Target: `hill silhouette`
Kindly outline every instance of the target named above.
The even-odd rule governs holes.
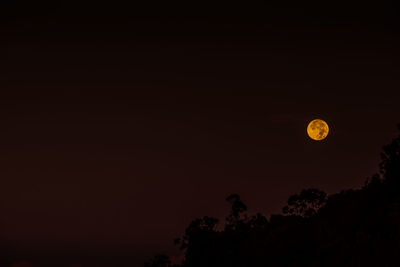
[[[282,210],[282,214],[271,215],[268,220],[263,214],[248,215],[246,206],[237,194],[231,194],[226,200],[231,204],[231,209],[222,227],[217,218],[205,217],[194,220],[188,227],[181,238],[174,241],[184,253],[184,261],[174,265],[166,255],[158,255],[145,265],[145,267],[209,267],[310,266],[400,266],[400,135],[389,144],[383,147],[378,173],[367,179],[362,188],[345,190],[328,196],[325,192],[313,188],[305,189],[289,198],[287,204]]]

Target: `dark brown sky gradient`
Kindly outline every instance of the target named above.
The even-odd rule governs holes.
[[[110,11],[103,7],[99,13],[82,10],[76,14],[58,7],[37,8],[37,13],[17,12],[19,7],[11,7],[1,26],[0,99],[0,156],[1,160],[0,213],[0,235],[6,244],[30,254],[51,249],[61,254],[65,251],[90,255],[106,251],[103,257],[131,254],[133,264],[158,251],[173,252],[172,240],[181,235],[191,219],[206,215],[224,217],[228,208],[223,199],[230,193],[239,193],[252,210],[269,214],[278,212],[289,195],[307,187],[318,187],[330,193],[362,185],[365,179],[377,170],[380,148],[395,135],[395,125],[400,121],[399,96],[399,44],[397,24],[391,8],[367,6],[364,13],[351,6],[347,9],[313,6],[273,7],[263,13],[260,4],[233,12],[176,16],[172,14],[142,16],[115,8]],[[318,143],[307,138],[305,128],[308,122],[317,117],[326,120],[332,131],[325,141]]]

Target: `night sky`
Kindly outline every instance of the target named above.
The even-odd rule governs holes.
[[[378,1],[366,6],[340,1],[331,6],[308,2],[300,4],[284,3],[272,5],[261,2],[240,6],[193,5],[180,14],[175,6],[148,7],[98,6],[94,7],[10,6],[2,8],[0,32],[0,178],[0,244],[24,258],[51,258],[49,251],[73,261],[107,259],[117,256],[136,266],[158,251],[178,256],[173,239],[180,237],[192,219],[206,215],[223,218],[230,209],[224,198],[232,193],[238,193],[250,209],[250,213],[259,212],[269,215],[280,211],[288,197],[304,188],[317,187],[329,193],[362,186],[366,178],[378,170],[380,148],[395,136],[396,124],[400,122],[400,52],[399,23],[396,19],[397,6],[388,1]],[[332,129],[326,140],[317,143],[305,136],[308,122],[316,118],[324,119]]]

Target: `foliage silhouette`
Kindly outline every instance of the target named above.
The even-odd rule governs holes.
[[[241,200],[239,195],[237,194],[232,194],[226,198],[226,202],[227,200],[231,205],[231,209],[230,213],[226,218],[226,229],[234,230],[234,229],[240,225],[247,219],[246,214],[244,214],[244,218],[242,218],[244,212],[247,211],[247,207]]]
[[[291,196],[288,200],[288,205],[282,209],[283,214],[291,215],[295,215],[305,217],[310,217],[316,214],[316,213],[325,203],[327,199],[326,193],[320,190],[316,189],[303,189],[300,194],[296,194]]]
[[[160,254],[159,254],[155,256],[154,257],[151,262],[147,263],[145,263],[144,267],[167,267],[171,266],[171,262],[168,256]]]
[[[195,220],[189,225],[183,237],[176,242],[184,254],[184,260],[178,267],[215,267],[312,266],[400,266],[400,177],[400,135],[389,144],[383,147],[379,172],[368,179],[362,188],[345,190],[329,196],[324,192],[317,189],[306,189],[290,197],[287,204],[283,209],[283,214],[271,215],[269,219],[260,214],[250,216],[246,213],[247,207],[236,193],[225,199],[231,204],[231,210],[226,219],[225,227],[218,227],[218,219],[207,217]],[[171,266],[169,265],[146,265],[150,266]]]

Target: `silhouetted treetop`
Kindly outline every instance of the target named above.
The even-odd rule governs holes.
[[[290,215],[295,215],[305,217],[310,217],[316,214],[317,211],[326,203],[327,197],[326,193],[320,190],[316,189],[304,189],[298,194],[293,195],[289,197],[287,206],[282,209],[283,214]]]
[[[398,186],[400,182],[400,134],[397,138],[393,139],[390,144],[383,147],[383,151],[381,154],[380,173],[383,179],[389,182],[394,183]],[[397,128],[400,130],[400,123]]]
[[[226,218],[227,223],[226,226],[228,228],[233,229],[238,226],[241,222],[242,220],[247,219],[245,215],[243,219],[243,213],[247,211],[247,207],[241,200],[239,195],[237,194],[230,194],[226,199],[231,205],[231,210],[229,214]]]
[[[169,267],[171,266],[171,262],[168,256],[160,254],[159,254],[155,256],[154,257],[150,262],[144,264],[144,267]]]

